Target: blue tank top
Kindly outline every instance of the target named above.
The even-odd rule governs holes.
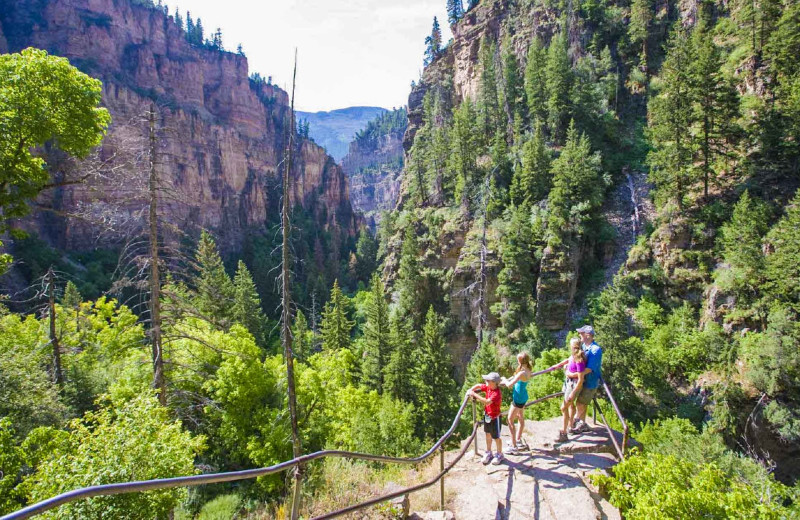
[[[527,389],[528,382],[521,379],[514,384],[513,389],[512,398],[515,403],[523,403],[527,402],[528,398],[528,394]]]

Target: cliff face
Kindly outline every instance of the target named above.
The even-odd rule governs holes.
[[[167,217],[178,225],[197,225],[218,231],[223,249],[238,250],[245,230],[262,226],[277,215],[280,199],[280,165],[291,120],[287,93],[271,85],[249,80],[246,57],[188,44],[182,30],[160,10],[131,4],[128,0],[0,0],[0,50],[6,38],[11,53],[32,45],[67,58],[85,72],[104,81],[104,104],[114,117],[106,148],[114,147],[126,133],[144,131],[142,117],[152,101],[158,108],[160,167],[163,181],[176,191],[181,204],[167,204]],[[347,177],[323,149],[308,140],[299,142],[292,177],[292,201],[315,215],[321,227],[340,226],[346,235],[354,235],[358,222],[349,202]],[[65,188],[49,201],[62,211],[84,203],[90,191],[100,191],[105,202],[125,212],[125,202],[115,197],[115,186]],[[83,248],[93,229],[71,220],[62,222],[56,236],[45,228],[62,248]]]
[[[350,144],[349,151],[342,161],[342,167],[348,177],[352,202],[355,209],[364,215],[373,230],[380,221],[381,212],[394,209],[399,194],[403,167],[403,131],[397,131],[381,136],[373,142],[365,143],[354,141]]]

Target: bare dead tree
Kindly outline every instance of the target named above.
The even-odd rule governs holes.
[[[287,387],[292,436],[293,452],[295,458],[302,456],[302,449],[298,426],[293,357],[291,323],[290,260],[289,242],[290,228],[289,210],[290,202],[290,174],[291,170],[295,128],[294,115],[294,103],[297,62],[297,50],[296,50],[293,76],[289,132],[283,175],[282,212],[282,260],[281,279],[282,283],[281,298],[282,310],[281,314],[282,330],[281,337],[283,344],[287,370]],[[302,479],[302,470],[298,465],[294,473],[294,484],[291,519],[296,520],[299,516],[300,490]]]
[[[55,287],[56,283],[55,278],[55,274],[52,267],[48,271],[46,276],[47,280],[48,309],[49,335],[51,346],[53,350],[54,370],[54,381],[59,387],[63,387],[64,381],[61,358],[61,353],[58,335],[56,332],[56,310]]]
[[[149,114],[150,173],[149,178],[149,213],[148,217],[149,231],[150,267],[150,334],[152,346],[153,370],[153,386],[158,392],[159,401],[162,406],[166,406],[166,383],[164,373],[164,365],[161,332],[161,310],[160,293],[161,287],[159,267],[158,222],[158,181],[156,163],[155,105],[151,103]]]

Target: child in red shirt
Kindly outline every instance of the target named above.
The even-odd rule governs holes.
[[[501,411],[502,396],[499,384],[501,380],[501,376],[495,372],[482,376],[486,384],[476,384],[466,394],[485,404],[484,429],[486,440],[487,451],[482,460],[483,465],[491,463],[498,466],[503,460],[502,443],[500,436],[502,424],[500,419]],[[496,453],[493,457],[491,445],[493,439],[496,446]],[[477,392],[485,392],[485,397],[478,395]]]

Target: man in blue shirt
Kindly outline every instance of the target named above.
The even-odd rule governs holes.
[[[584,377],[583,387],[577,399],[577,417],[575,423],[569,432],[574,433],[586,432],[590,429],[585,420],[588,407],[598,390],[601,378],[602,349],[594,340],[595,331],[591,325],[586,325],[576,330],[580,335],[582,343],[582,347],[587,357],[587,368],[583,371]]]

